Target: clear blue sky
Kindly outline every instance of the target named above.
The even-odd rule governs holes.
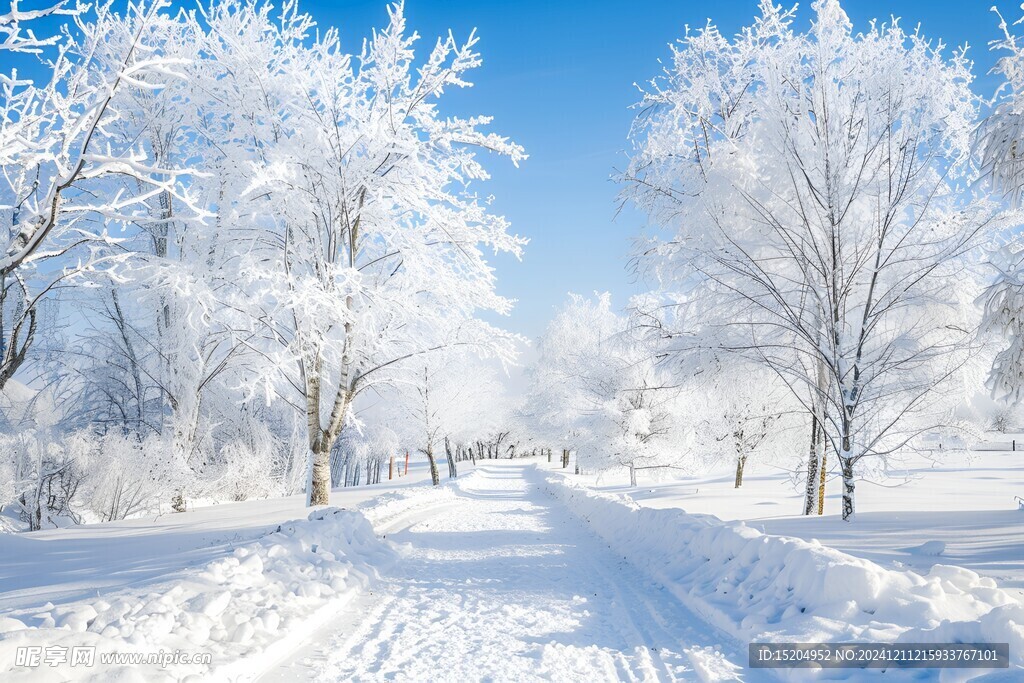
[[[683,34],[686,25],[702,26],[709,17],[727,34],[752,21],[757,7],[757,0],[685,0],[632,2],[624,0],[503,1],[437,0],[406,0],[408,24],[422,35],[425,50],[450,27],[458,39],[477,27],[484,64],[474,75],[475,87],[446,98],[451,112],[494,114],[493,128],[524,144],[531,157],[518,170],[498,158],[488,164],[494,176],[485,189],[496,196],[495,208],[511,220],[515,231],[532,239],[522,263],[503,258],[497,261],[500,292],[518,300],[516,310],[504,326],[533,338],[541,333],[545,323],[570,290],[587,294],[597,290],[611,290],[620,305],[636,288],[625,268],[631,238],[644,222],[642,216],[628,211],[615,218],[617,187],[608,177],[625,163],[626,138],[637,96],[633,83],[645,81],[659,72],[658,59],[669,55],[667,44]],[[900,16],[907,29],[920,22],[924,34],[955,46],[968,42],[980,76],[987,72],[993,61],[987,43],[998,36],[997,18],[989,9],[992,0],[847,0],[844,4],[856,26],[863,28],[872,17]],[[306,0],[301,6],[323,25],[337,25],[352,51],[371,28],[387,22],[383,0]],[[1017,0],[998,3],[1008,18],[1018,17]],[[993,79],[980,78],[980,92],[990,93]],[[810,2],[801,3],[801,22],[807,24]]]
[[[753,21],[758,0],[546,0],[405,0],[409,27],[421,33],[420,52],[431,49],[434,39],[452,29],[458,40],[477,27],[484,64],[470,75],[476,86],[446,95],[441,108],[449,113],[494,115],[492,128],[523,144],[531,157],[516,169],[504,159],[487,160],[493,179],[478,190],[496,197],[494,208],[512,221],[513,230],[531,239],[521,264],[508,256],[496,259],[500,293],[519,300],[511,319],[496,320],[503,327],[535,339],[569,290],[584,294],[609,290],[619,306],[637,289],[625,267],[632,240],[644,223],[643,217],[628,209],[616,218],[618,188],[609,177],[625,165],[628,133],[638,95],[634,83],[647,81],[660,71],[659,59],[669,57],[668,44],[683,35],[686,25],[702,27],[710,17],[726,35]],[[953,46],[969,43],[978,76],[977,91],[990,96],[996,79],[984,76],[994,61],[987,44],[1000,34],[990,0],[845,0],[844,5],[859,29],[871,19],[899,16],[907,29],[919,23],[925,35]],[[337,26],[348,50],[357,53],[365,36],[387,22],[386,0],[300,0],[301,9],[313,15],[322,27]],[[1012,22],[1020,15],[1019,0],[993,0]],[[800,26],[807,26],[810,1],[801,3]],[[195,0],[176,0],[178,6],[193,7]]]

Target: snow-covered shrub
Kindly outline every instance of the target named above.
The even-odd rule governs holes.
[[[12,435],[0,435],[0,455],[3,459],[0,474],[4,481],[0,503],[15,505],[20,520],[32,530],[78,522],[79,518],[72,508],[72,502],[80,488],[85,470],[74,454],[68,452],[46,432],[28,429]]]
[[[174,437],[155,434],[144,438],[120,431],[99,435],[84,429],[65,436],[41,430],[23,430],[15,435],[0,434],[0,512],[9,507],[29,530],[89,521],[115,521],[158,510],[183,511],[193,499],[240,500],[287,494],[289,454],[268,426],[253,420],[240,435],[215,450],[211,446],[194,454],[190,463],[174,445]],[[368,448],[367,453],[376,453],[380,445]],[[362,454],[361,463],[370,456]]]
[[[990,424],[988,425],[991,429],[1004,434],[1010,432],[1020,424],[1020,405],[1005,401],[997,401],[990,412]]]
[[[118,433],[99,436],[86,432],[79,432],[67,438],[66,449],[87,471],[85,499],[88,509],[102,521],[119,520],[145,512],[160,509],[161,505],[171,503],[172,494],[189,486],[193,479],[193,474],[185,463],[175,456],[168,440],[157,435],[144,439]]]
[[[248,433],[225,444],[219,452],[220,475],[212,484],[212,492],[215,497],[239,501],[249,498],[264,498],[284,494],[284,474],[287,464],[283,447],[265,425],[253,422],[249,427]]]

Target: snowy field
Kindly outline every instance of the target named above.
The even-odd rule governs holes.
[[[215,505],[180,514],[0,537],[0,668],[4,680],[301,680],[557,680],[807,680],[807,674],[776,675],[746,668],[748,640],[930,640],[1011,639],[1011,655],[1018,666],[1024,634],[1010,622],[1024,618],[1019,598],[1024,568],[1018,511],[1005,504],[1021,474],[1013,453],[978,453],[969,475],[950,462],[936,472],[917,473],[900,489],[877,489],[855,522],[777,514],[798,503],[783,475],[752,468],[741,491],[716,476],[628,488],[574,474],[544,460],[485,461],[445,486],[433,488],[422,464],[397,483],[335,490],[329,507],[308,516],[300,497]],[[184,650],[211,654],[211,664],[17,666],[16,648],[84,645],[104,654]],[[865,672],[830,672],[829,680],[860,680]],[[940,555],[916,549],[930,540],[946,543]],[[942,680],[963,680],[976,671],[948,672]],[[934,670],[899,680],[938,680]],[[779,538],[775,534],[818,539],[824,544]],[[942,504],[955,484],[960,495]],[[1001,471],[998,487],[986,476]]]

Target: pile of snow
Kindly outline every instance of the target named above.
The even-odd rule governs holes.
[[[7,681],[36,680],[44,674],[56,679],[180,680],[186,677],[227,679],[244,678],[263,670],[299,646],[306,636],[335,614],[355,593],[366,588],[377,576],[377,569],[388,566],[398,557],[390,544],[379,539],[363,514],[335,508],[321,508],[310,514],[308,519],[284,524],[259,540],[237,548],[233,554],[167,577],[163,583],[95,599],[0,616],[0,670]],[[94,667],[72,666],[68,663],[32,667],[16,666],[16,649],[21,646],[65,647],[96,646],[97,658]],[[210,653],[213,663],[100,667],[100,653],[173,652]]]
[[[935,565],[927,575],[886,569],[870,561],[854,557],[812,541],[766,535],[739,522],[729,524],[709,515],[693,515],[678,509],[650,509],[639,506],[627,497],[599,493],[567,480],[562,474],[537,471],[543,487],[589,525],[615,550],[664,585],[690,609],[727,634],[741,641],[810,642],[1010,642],[1011,666],[1024,665],[1024,607],[989,578],[959,567]],[[977,670],[945,670],[944,681],[978,675]],[[834,670],[827,675],[848,676],[850,671]]]

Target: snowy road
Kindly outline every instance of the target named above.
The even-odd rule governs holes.
[[[734,680],[746,657],[745,649],[712,630],[655,583],[648,581],[565,509],[531,483],[529,466],[511,464],[480,467],[475,475],[459,481],[456,501],[414,509],[377,531],[404,547],[404,561],[372,593],[364,594],[307,646],[262,678],[266,681],[303,680],[346,680],[475,681]],[[743,680],[757,680],[747,671]]]

